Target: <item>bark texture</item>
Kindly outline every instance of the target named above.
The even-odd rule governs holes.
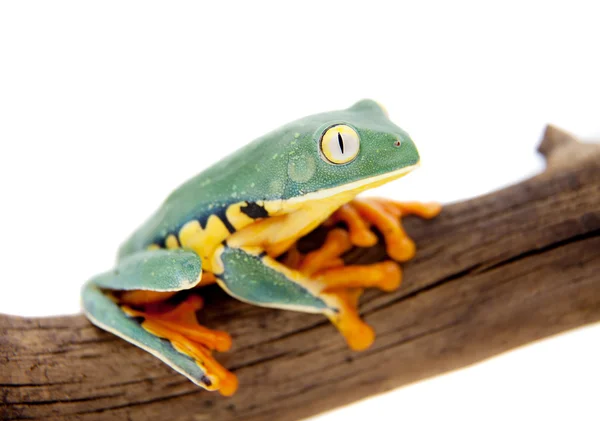
[[[446,206],[439,217],[429,222],[409,217],[404,224],[418,246],[417,258],[405,265],[404,286],[390,295],[371,290],[363,297],[361,311],[378,332],[374,347],[362,353],[349,352],[342,338],[324,317],[255,307],[238,302],[213,287],[205,289],[207,305],[203,321],[210,327],[230,331],[234,340],[234,350],[216,357],[240,377],[240,389],[232,399],[204,391],[146,352],[92,326],[83,316],[23,318],[0,315],[0,419],[81,420],[290,420],[301,419],[375,394],[472,364],[527,343],[600,320],[600,145],[580,143],[562,131],[549,126],[539,149],[549,163],[546,172],[492,194]],[[355,250],[349,259],[355,261],[374,261],[383,257],[381,248]]]

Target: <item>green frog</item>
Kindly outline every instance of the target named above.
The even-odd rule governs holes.
[[[415,254],[415,245],[402,229],[401,217],[412,213],[429,219],[441,211],[438,204],[402,203],[376,198],[356,198],[357,194],[406,175],[419,165],[419,154],[409,134],[390,121],[384,108],[372,100],[363,100],[347,109],[311,115],[292,122],[253,141],[182,185],[171,194],[157,211],[122,245],[115,268],[89,280],[82,289],[83,309],[92,323],[148,351],[200,386],[230,396],[238,387],[237,377],[216,361],[212,352],[229,350],[232,344],[229,334],[199,325],[195,315],[202,306],[201,296],[192,293],[172,307],[163,305],[180,292],[215,283],[234,298],[255,305],[324,315],[336,326],[351,349],[359,351],[370,347],[375,336],[372,328],[362,321],[357,310],[358,297],[364,288],[375,287],[389,292],[399,287],[402,274],[398,263],[408,260]],[[384,239],[389,260],[369,265],[345,265],[341,256],[352,247],[369,247],[379,241],[372,228],[376,228]],[[296,247],[298,240],[323,224],[336,224],[345,228],[333,228],[321,248],[301,256]]]

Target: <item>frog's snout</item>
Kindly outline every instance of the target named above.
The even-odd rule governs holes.
[[[420,165],[420,156],[419,152],[411,138],[407,137],[405,138],[399,137],[393,142],[393,146],[392,151],[400,153],[403,155],[403,161],[405,161],[405,165],[409,165],[417,167]]]

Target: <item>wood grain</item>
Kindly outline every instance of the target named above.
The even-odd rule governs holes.
[[[418,256],[405,266],[405,282],[400,290],[389,295],[370,290],[363,298],[361,310],[378,335],[373,348],[361,353],[350,352],[337,332],[323,317],[255,307],[232,300],[216,288],[206,288],[207,307],[203,323],[233,333],[234,350],[216,357],[240,377],[240,390],[230,399],[200,389],[149,354],[93,326],[82,316],[39,318],[0,317],[0,416],[1,420],[26,419],[53,420],[297,420],[376,394],[471,364],[539,339],[600,320],[600,145],[580,143],[562,131],[549,126],[540,148],[548,163],[546,172],[495,193],[447,206],[433,222],[407,218],[405,226],[418,245]],[[374,261],[384,257],[381,248],[355,250],[349,258],[353,261]]]

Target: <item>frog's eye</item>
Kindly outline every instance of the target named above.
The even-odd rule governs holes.
[[[344,164],[350,162],[358,155],[360,144],[360,138],[357,132],[352,128],[346,125],[337,125],[329,128],[325,131],[321,139],[320,146],[322,154],[328,162],[336,164]]]

